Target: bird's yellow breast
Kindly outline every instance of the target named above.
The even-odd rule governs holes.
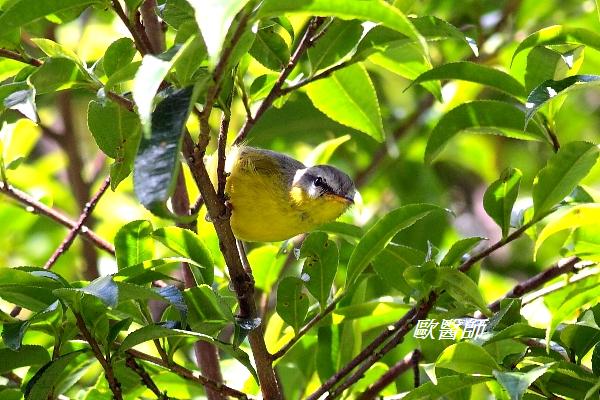
[[[326,197],[311,199],[300,188],[291,186],[291,181],[283,174],[277,161],[272,159],[265,159],[264,154],[258,154],[246,151],[242,152],[237,151],[230,154],[227,169],[229,173],[226,184],[226,192],[232,207],[231,220],[231,226],[237,238],[247,241],[279,241],[288,239],[298,234],[310,231],[322,224],[336,218],[346,210],[348,204]]]

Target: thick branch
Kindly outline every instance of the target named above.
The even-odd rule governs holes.
[[[276,82],[271,90],[261,104],[253,117],[248,116],[234,141],[234,144],[239,144],[243,142],[251,129],[257,121],[278,97],[282,95],[282,88],[287,78],[300,60],[302,56],[314,43],[316,39],[315,34],[318,29],[325,20],[321,17],[314,17],[311,21],[303,36],[285,68],[281,72]]]
[[[0,182],[0,191],[9,197],[26,206],[26,210],[45,216],[68,228],[72,229],[77,226],[77,222],[70,219],[61,212],[49,207],[21,191],[11,186]],[[100,237],[91,230],[83,226],[79,230],[79,235],[97,247],[114,256],[115,254],[115,250],[113,245]]]
[[[177,364],[168,364],[159,358],[144,353],[130,348],[127,353],[137,358],[160,366],[167,369],[185,379],[199,384],[205,387],[208,387],[218,391],[224,395],[246,400],[248,398],[246,394],[221,383],[218,383],[207,378],[201,375],[195,375],[192,371]]]
[[[152,46],[153,54],[158,54],[164,51],[164,33],[156,12],[157,5],[156,0],[144,0],[140,6],[140,10],[144,25],[146,35],[151,46]]]

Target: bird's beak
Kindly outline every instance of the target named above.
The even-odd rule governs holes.
[[[354,200],[353,197],[345,196],[337,194],[332,194],[331,197],[337,201],[343,202],[345,203],[354,204]]]

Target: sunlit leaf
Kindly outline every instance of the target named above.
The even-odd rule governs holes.
[[[483,205],[487,213],[500,227],[502,231],[502,236],[506,237],[510,228],[511,215],[513,206],[517,198],[522,175],[521,171],[515,168],[509,168],[503,172],[500,178],[489,186],[484,195],[483,201]]]
[[[510,395],[511,400],[521,400],[528,387],[536,381],[536,380],[547,372],[553,364],[552,363],[537,367],[532,369],[524,373],[518,372],[510,372],[492,371],[497,380],[507,391]]]
[[[28,381],[24,389],[24,395],[26,400],[44,399],[48,397],[54,387],[58,382],[67,366],[78,356],[87,352],[89,350],[78,350],[61,355],[54,359],[38,370],[34,376]]]
[[[0,14],[0,25],[4,31],[10,30],[34,21],[47,15],[87,5],[97,4],[101,4],[103,0],[66,0],[44,1],[38,1],[32,2],[29,0],[21,0],[13,2],[11,6],[6,9],[4,13]]]
[[[428,382],[409,392],[402,400],[428,400],[434,398],[442,398],[446,396],[450,396],[454,393],[470,388],[474,385],[485,382],[493,378],[490,377],[481,376],[455,375],[437,378],[437,384],[433,384],[432,382]]]
[[[50,361],[50,356],[44,347],[37,345],[25,345],[20,347],[20,349],[15,351],[7,348],[0,349],[0,373],[8,372],[18,368],[45,364]]]
[[[290,56],[290,51],[286,42],[277,32],[273,23],[268,24],[263,24],[259,25],[258,30],[255,35],[253,43],[249,53],[260,63],[267,68],[278,72],[281,69],[288,63]]]
[[[341,61],[354,48],[361,37],[363,32],[363,28],[360,21],[354,20],[348,21],[338,20],[334,20],[328,27],[324,35],[316,42],[315,46],[308,49],[308,54],[311,65],[312,72],[315,73],[320,70]]]
[[[436,368],[444,368],[467,374],[480,374],[491,375],[492,371],[500,368],[490,354],[480,346],[469,342],[460,342],[447,347],[438,357],[436,363]]]
[[[136,265],[152,258],[154,251],[154,243],[151,237],[153,227],[149,221],[141,220],[133,221],[125,225],[119,230],[115,236],[115,245],[117,264],[120,270],[126,267]]]

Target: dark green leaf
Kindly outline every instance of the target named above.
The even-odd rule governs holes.
[[[531,140],[546,141],[545,134],[537,124],[530,124],[523,132],[523,124],[524,112],[515,106],[505,102],[488,100],[477,100],[462,104],[449,111],[441,118],[429,137],[425,153],[425,160],[430,163],[445,146],[447,142],[460,132],[465,131],[476,133],[494,134],[524,140]]]
[[[460,262],[464,255],[465,255],[479,243],[486,238],[478,237],[471,237],[469,238],[461,239],[453,244],[444,257],[440,263],[441,266],[452,266]]]
[[[411,294],[412,288],[405,279],[404,272],[409,266],[420,265],[425,261],[426,255],[424,252],[410,247],[389,243],[372,261],[373,268],[380,277],[385,283],[398,290],[405,295]]]
[[[32,2],[29,0],[20,0],[15,2],[0,15],[0,25],[4,31],[8,31],[26,24],[51,14],[87,5],[96,4],[101,4],[101,0],[66,0],[44,1],[38,1]]]
[[[176,227],[168,227],[155,230],[151,236],[178,254],[188,258],[194,261],[201,266],[200,272],[206,284],[212,284],[214,279],[214,263],[210,252],[199,236],[189,230]]]
[[[592,326],[584,322],[577,322],[579,323],[566,325],[560,333],[560,338],[564,345],[575,352],[579,360],[580,360],[593,348],[596,343],[600,342],[600,329],[596,326]]]
[[[36,345],[23,345],[17,351],[6,348],[0,350],[0,373],[12,371],[17,368],[46,364],[51,360],[47,350],[44,347]]]
[[[434,211],[443,211],[445,210],[435,205],[425,204],[411,204],[399,208],[389,213],[379,220],[362,238],[352,253],[347,268],[347,277],[345,287],[348,288],[353,284],[361,273],[378,253],[382,251],[396,234],[402,230],[410,226],[430,213]]]
[[[136,220],[125,225],[119,230],[115,236],[115,247],[117,263],[120,270],[126,267],[136,265],[148,260],[152,259],[154,251],[154,242],[151,236],[153,229],[152,225],[149,221],[141,220]]]
[[[58,384],[63,372],[72,361],[78,356],[87,352],[87,350],[79,350],[68,353],[62,355],[46,364],[36,372],[36,373],[28,382],[24,389],[24,395],[26,400],[33,400],[46,399],[52,391],[55,385]]]
[[[329,239],[325,232],[313,232],[303,242],[300,252],[300,257],[306,257],[303,267],[303,278],[304,284],[308,290],[318,301],[322,309],[326,308],[331,291],[338,265],[338,249],[336,243]]]
[[[593,371],[596,376],[600,376],[600,343],[597,343],[594,347],[594,349],[592,355],[592,365]]]
[[[466,274],[455,269],[443,268],[438,271],[438,278],[440,282],[440,286],[447,291],[449,295],[453,297],[459,304],[468,304],[474,306],[486,315],[490,314],[485,301],[482,296],[479,288],[475,282],[469,277]]]
[[[139,201],[148,209],[159,216],[168,217],[173,217],[172,213],[166,208],[166,202],[173,192],[180,166],[179,155],[181,145],[182,131],[190,111],[192,92],[192,88],[180,90],[169,96],[159,103],[152,115],[152,132],[149,138],[143,136],[134,165],[134,188]]]
[[[532,91],[527,98],[526,109],[527,109],[525,121],[526,125],[539,109],[544,104],[558,96],[564,95],[574,90],[585,88],[592,86],[596,86],[600,84],[600,76],[596,75],[574,75],[558,81],[552,80],[548,80],[543,82]]]
[[[402,400],[426,400],[444,398],[445,396],[449,396],[462,390],[471,387],[476,384],[483,383],[492,379],[491,377],[481,376],[453,375],[449,376],[443,377],[437,379],[437,385],[432,382],[428,382],[409,392]]]
[[[502,236],[506,237],[510,228],[511,215],[513,206],[517,198],[522,175],[521,171],[515,168],[509,168],[503,172],[500,178],[489,186],[484,195],[483,202],[484,209],[487,213],[500,227],[502,231]]]
[[[161,16],[166,23],[179,30],[182,24],[192,21],[196,25],[194,18],[194,10],[188,1],[184,0],[167,0],[166,2]]]
[[[214,337],[218,332],[228,324],[233,323],[233,316],[230,310],[213,290],[207,285],[199,285],[199,286],[187,289],[183,292],[188,311],[188,321],[192,330],[196,332],[203,333]]]
[[[511,400],[521,400],[528,387],[536,381],[540,377],[545,374],[552,365],[553,364],[548,364],[534,368],[525,373],[517,372],[509,372],[493,371],[493,373],[499,383],[506,389],[510,396]]]
[[[547,164],[538,174],[535,181],[532,194],[535,213],[536,216],[541,216],[571,193],[579,183],[588,173],[595,164],[598,157],[598,149],[596,145],[586,142],[571,142],[562,146],[557,153],[549,159]]]
[[[348,67],[333,73],[330,77],[313,82],[305,87],[306,92],[315,106],[330,118],[340,123],[364,132],[378,141],[383,141],[384,134],[378,100],[371,80],[365,68],[359,64],[354,64]]]
[[[276,82],[278,78],[278,74],[264,74],[256,78],[252,83],[249,90],[249,99],[251,103],[262,99],[266,97]]]
[[[132,318],[126,318],[119,321],[118,321],[111,326],[107,337],[106,340],[107,343],[112,343],[116,340],[118,336],[121,331],[127,331],[129,328],[133,320]]]
[[[278,71],[284,67],[288,63],[290,56],[290,51],[285,41],[276,31],[274,23],[264,25],[260,25],[255,35],[253,44],[250,50],[250,54],[265,67],[275,71]]]
[[[303,286],[303,281],[295,277],[286,277],[280,281],[277,290],[277,296],[276,311],[283,320],[293,328],[296,334],[302,326],[308,310],[309,302],[308,297],[302,292]]]
[[[103,58],[102,63],[106,76],[108,77],[112,76],[115,72],[129,65],[136,53],[136,49],[133,41],[128,38],[120,38],[112,43],[107,49]]]
[[[478,83],[491,87],[511,95],[517,98],[525,98],[525,90],[523,85],[510,75],[498,69],[483,65],[471,62],[463,61],[464,62],[446,63],[423,73],[414,80],[411,85],[418,84],[432,80],[461,80]]]
[[[36,94],[41,94],[58,91],[71,88],[81,87],[85,87],[89,85],[87,76],[82,73],[80,67],[74,62],[65,58],[50,58],[30,76],[29,80],[36,90]]]
[[[2,340],[7,347],[13,350],[19,350],[22,344],[23,338],[28,329],[33,323],[42,321],[51,322],[60,315],[62,316],[63,307],[58,307],[60,303],[57,300],[45,309],[35,314],[26,320],[17,320],[13,322],[6,322],[2,324]]]
[[[322,69],[341,61],[357,44],[363,33],[363,28],[360,21],[354,20],[350,21],[334,20],[328,27],[324,35],[316,42],[314,46],[308,49],[308,54],[313,74]]]

